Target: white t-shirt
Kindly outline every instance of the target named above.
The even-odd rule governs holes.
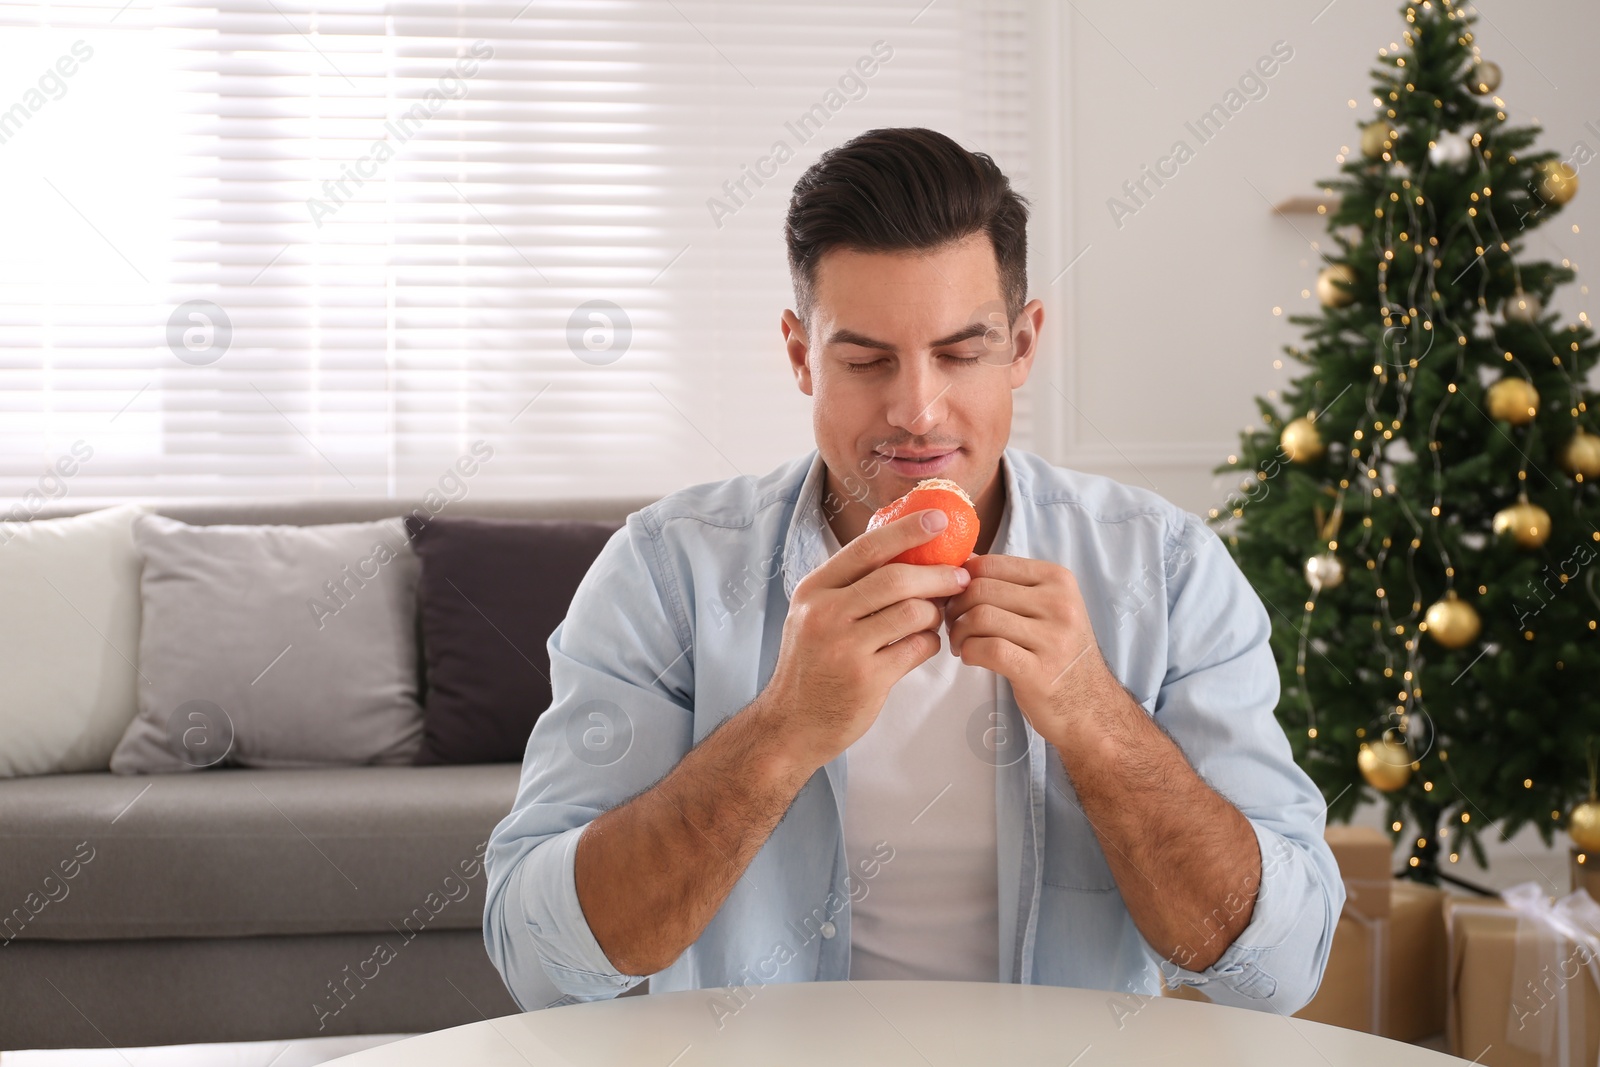
[[[968,746],[972,719],[988,722],[996,700],[996,674],[986,669],[968,666],[949,654],[948,631],[941,627],[941,651],[895,684],[873,726],[848,749],[844,836],[852,882],[850,978],[997,981],[999,934],[995,764]],[[840,546],[825,522],[824,542],[831,555]],[[873,873],[863,878],[862,859]]]

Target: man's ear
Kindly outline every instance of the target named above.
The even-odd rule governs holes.
[[[1014,358],[1009,366],[1010,376],[1010,387],[1014,390],[1020,388],[1026,381],[1033,367],[1044,318],[1044,307],[1041,300],[1035,299],[1024,306],[1018,317],[1013,334]]]
[[[807,396],[813,395],[813,386],[808,357],[809,348],[805,327],[791,309],[786,309],[782,314],[780,327],[785,340],[787,357],[800,389]]]

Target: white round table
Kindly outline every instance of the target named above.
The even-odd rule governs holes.
[[[1192,1067],[1280,1067],[1284,1064],[1420,1067],[1468,1062],[1441,1053],[1333,1026],[1201,1002],[1070,988],[992,983],[917,981],[842,981],[749,987],[740,1000],[719,989],[629,997],[509,1016],[425,1034],[331,1061],[346,1067],[730,1067],[829,1065],[945,1067],[1048,1065],[1052,1067],[1096,1067],[1157,1061]]]

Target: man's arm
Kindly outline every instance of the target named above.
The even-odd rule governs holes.
[[[593,820],[577,842],[575,875],[577,894],[593,935],[615,967],[625,975],[650,975],[667,967],[703,932],[815,768],[790,756],[774,716],[782,713],[761,699],[729,718],[686,755],[664,779],[635,798]]]
[[[541,717],[531,740],[516,808],[491,837],[485,931],[490,954],[515,994],[519,980],[540,1008],[549,1002],[549,982],[572,998],[608,996],[669,965],[700,936],[806,781],[870,727],[894,682],[937,652],[942,614],[932,601],[958,593],[970,579],[960,568],[888,563],[898,553],[932,538],[945,523],[943,512],[918,512],[857,538],[799,583],[788,611],[773,677],[757,699],[720,725],[672,766],[650,776],[648,789],[633,785],[659,756],[655,751],[602,768],[563,748],[558,735],[572,732],[588,698],[599,698],[634,723],[634,743],[665,749],[684,724],[659,690],[660,675],[673,668],[657,604],[640,603],[651,594],[638,580],[601,576],[592,589],[581,588],[552,648],[553,712]],[[625,565],[621,546],[595,566],[648,567],[637,549]],[[584,622],[605,618],[613,632],[593,639],[580,633]],[[567,652],[578,651],[591,662],[576,662]]]
[[[1176,968],[1167,977],[1207,987],[1214,1000],[1250,1007],[1267,1000],[1286,1015],[1308,1002],[1320,981],[1345,891],[1322,833],[1327,809],[1316,786],[1297,764],[1274,714],[1280,688],[1265,608],[1214,533],[1189,514],[1167,555],[1168,670],[1150,719],[1105,666],[1072,572],[1051,563],[1004,556],[976,557],[965,565],[975,575],[967,591],[950,602],[951,643],[964,660],[1005,674],[1029,723],[1059,751],[1131,915],[1146,940]],[[1239,807],[1211,787],[1210,781],[1240,796]]]
[[[1198,972],[1214,964],[1250,922],[1261,877],[1263,860],[1251,822],[1198,776],[1174,742],[1113,678],[1097,698],[1083,704],[1063,735],[1045,739],[1057,750],[1080,802],[1083,814],[1098,838],[1131,918],[1152,948],[1178,965]]]

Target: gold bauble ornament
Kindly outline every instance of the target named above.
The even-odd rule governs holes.
[[[1354,271],[1347,264],[1335,263],[1324,267],[1319,273],[1316,280],[1316,290],[1319,301],[1324,307],[1333,308],[1345,307],[1355,302],[1355,295],[1343,286],[1353,286],[1356,281]]]
[[[1477,612],[1470,604],[1460,599],[1451,590],[1444,598],[1429,607],[1424,620],[1429,636],[1438,644],[1447,649],[1458,649],[1466,646],[1476,639],[1481,629],[1481,622]]]
[[[1376,744],[1362,743],[1357,758],[1359,770],[1368,784],[1382,792],[1392,792],[1405,786],[1411,777],[1411,754],[1405,745],[1385,738]]]
[[[1280,444],[1285,454],[1292,462],[1309,463],[1321,457],[1324,451],[1324,445],[1319,432],[1310,418],[1303,416],[1293,420],[1286,425],[1280,436]]]
[[[1498,512],[1493,518],[1493,531],[1498,536],[1510,533],[1522,548],[1535,548],[1542,546],[1549,537],[1551,520],[1548,511],[1537,505],[1524,500]]]
[[[1528,324],[1535,323],[1542,312],[1542,303],[1537,295],[1528,293],[1519,289],[1505,299],[1502,306],[1502,313],[1506,321]]]
[[[1516,375],[1509,375],[1493,384],[1487,391],[1487,407],[1492,418],[1505,420],[1516,426],[1530,422],[1536,416],[1540,396],[1534,386],[1524,378]]]
[[[1563,450],[1561,456],[1561,464],[1570,474],[1581,475],[1586,479],[1600,478],[1600,437],[1579,429],[1569,441]]]
[[[1468,73],[1467,86],[1472,93],[1482,96],[1492,94],[1501,85],[1501,70],[1495,62],[1483,60],[1474,65]]]
[[[1576,171],[1570,165],[1558,160],[1549,160],[1538,165],[1537,169],[1541,176],[1538,186],[1538,192],[1541,198],[1549,204],[1564,205],[1572,199],[1578,189],[1578,179]]]
[[[1344,581],[1344,568],[1341,560],[1333,552],[1325,552],[1309,558],[1304,565],[1305,578],[1313,590],[1319,591],[1338,587]]]
[[[1574,843],[1585,852],[1600,852],[1600,802],[1593,795],[1589,799],[1576,805],[1570,814],[1568,832]]]
[[[1361,127],[1360,148],[1363,155],[1369,159],[1379,159],[1385,151],[1392,147],[1391,133],[1392,127],[1387,121],[1379,120],[1367,124]]]
[[[1600,851],[1600,792],[1600,753],[1596,747],[1597,739],[1593,734],[1586,738],[1586,760],[1588,772],[1588,795],[1586,800],[1575,806],[1569,816],[1568,831],[1575,844],[1586,853]]]

